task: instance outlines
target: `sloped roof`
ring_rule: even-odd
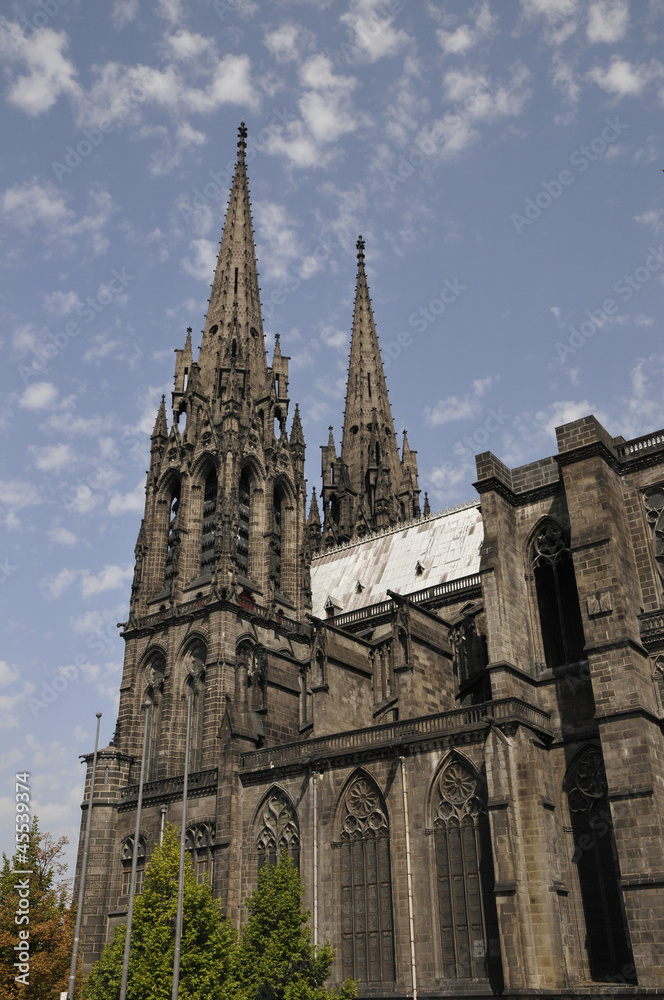
[[[382,602],[387,599],[387,590],[408,594],[442,583],[479,573],[480,547],[484,537],[479,502],[472,502],[460,509],[452,509],[412,523],[329,551],[314,558],[311,567],[313,615],[324,619],[326,602],[329,597],[339,606],[337,613],[342,613]]]

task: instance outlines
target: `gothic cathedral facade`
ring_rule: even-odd
[[[144,517],[138,535],[117,726],[112,744],[100,751],[81,941],[87,968],[126,914],[143,740],[147,767],[138,856],[139,878],[167,820],[180,824],[185,769],[188,774],[187,847],[199,877],[207,877],[230,918],[239,923],[261,866],[287,848],[302,873],[314,938],[336,948],[333,979],[357,978],[361,996],[602,995],[664,993],[664,432],[629,441],[611,437],[592,415],[557,428],[558,455],[511,470],[489,452],[477,456],[477,501],[438,515],[420,503],[416,457],[405,436],[399,453],[367,284],[361,238],[341,451],[331,436],[322,450],[322,520],[315,489],[307,510],[303,432],[297,405],[289,421],[288,362],[276,338],[271,367],[266,358],[245,158],[245,128],[241,125],[236,169],[199,354],[194,360],[190,333],[176,357],[171,426],[163,399],[152,435]],[[187,702],[193,707],[189,756],[185,761]]]

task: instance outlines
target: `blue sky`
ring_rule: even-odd
[[[396,426],[417,450],[421,482],[435,509],[474,497],[474,453],[490,449],[511,467],[555,453],[554,426],[593,411],[613,434],[629,438],[664,426],[660,319],[664,277],[663,0],[481,0],[477,3],[327,0],[121,0],[97,5],[76,0],[5,2],[0,24],[2,146],[0,160],[1,391],[0,540],[0,718],[2,774],[0,847],[12,852],[13,772],[32,771],[33,802],[43,827],[76,843],[83,772],[77,755],[92,750],[96,710],[102,710],[102,746],[112,737],[123,652],[115,623],[125,619],[153,420],[159,398],[172,388],[174,349],[183,345],[188,325],[200,332],[228,195],[239,120],[248,122],[249,169],[268,346],[278,331],[291,362],[291,399],[301,402],[309,483],[318,485],[320,449],[331,423],[340,438],[359,231],[366,241],[366,262]]]

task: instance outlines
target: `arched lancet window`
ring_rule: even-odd
[[[180,486],[179,482],[172,487],[169,511],[169,519],[167,539],[167,549],[164,580],[166,589],[170,589],[174,578],[177,574],[180,541],[179,530]]]
[[[620,877],[611,813],[608,800],[608,789],[601,748],[591,744],[571,764],[566,779],[566,783],[575,847],[573,859],[577,868],[586,928],[586,946],[591,975],[593,981],[603,981],[615,976],[625,977],[622,981],[635,982],[633,960],[619,881]]]
[[[435,789],[433,825],[443,978],[452,981],[478,979],[487,979],[496,985],[503,984],[494,889],[494,876],[489,825],[482,786],[471,768],[462,761],[455,758],[445,767],[437,781]]]
[[[122,841],[121,850],[121,869],[122,873],[121,890],[121,896],[129,896],[131,885],[131,874],[134,844],[134,836],[129,836]],[[136,893],[141,894],[145,869],[146,849],[146,842],[144,837],[140,835],[139,839],[136,874]]]
[[[217,500],[217,472],[213,469],[208,474],[205,480],[203,504],[203,516],[200,557],[200,576],[209,576],[213,570],[214,564],[215,536],[215,527]]]
[[[274,789],[265,799],[259,811],[255,824],[257,831],[255,840],[259,871],[265,863],[276,864],[282,850],[288,851],[294,864],[299,870],[300,862],[300,834],[297,814],[288,796],[281,789]]]
[[[576,662],[583,659],[585,642],[574,569],[568,541],[561,526],[553,522],[548,522],[539,531],[534,542],[532,555],[543,646],[547,668]]]
[[[664,713],[664,656],[659,656],[655,662],[653,674],[653,678],[658,699],[660,712]]]
[[[193,869],[199,883],[207,880],[212,885],[213,874],[215,831],[214,824],[208,823],[200,823],[188,827],[185,834],[185,848],[190,854]]]
[[[395,977],[393,919],[389,827],[387,815],[377,786],[361,775],[354,780],[345,794],[341,834],[341,905],[342,961],[344,978],[351,977],[368,983],[393,981]]]
[[[312,694],[309,684],[311,670],[310,665],[305,665],[299,669],[299,678],[300,698],[299,702],[300,712],[299,711],[301,728],[305,728],[309,726],[313,723],[313,717]]]
[[[239,572],[247,578],[249,574],[249,556],[251,483],[249,471],[245,468],[242,472],[239,483],[239,515],[236,545],[236,561]]]
[[[162,656],[156,656],[150,663],[147,669],[147,683],[146,698],[150,703],[146,737],[146,757],[145,780],[149,781],[157,779],[161,737],[164,691],[164,684],[165,662]]]
[[[282,487],[276,486],[274,490],[273,509],[273,535],[271,543],[271,557],[270,576],[277,591],[281,591],[282,579],[282,574],[281,570],[282,562],[282,536],[283,532],[282,523],[282,510],[284,497]]]
[[[189,651],[187,655],[187,696],[191,698],[190,752],[188,766],[189,771],[197,771],[201,769],[204,723],[205,692],[206,686],[205,664],[207,653],[203,643],[197,643]]]

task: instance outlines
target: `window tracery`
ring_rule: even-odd
[[[546,667],[554,667],[576,662],[583,659],[585,642],[574,569],[568,538],[562,527],[554,521],[547,521],[540,529],[533,543],[532,561]]]
[[[493,891],[494,881],[490,834],[483,790],[476,774],[461,760],[456,759],[447,764],[437,780],[434,801],[434,842],[443,978],[450,980],[488,979],[496,985],[502,982],[496,908]]]
[[[586,927],[586,946],[592,980],[602,981],[612,976],[625,974],[625,969],[634,969],[633,961],[619,880],[619,873],[611,813],[608,800],[608,787],[602,753],[599,746],[589,745],[571,764],[566,781],[566,785],[575,846],[573,861],[576,862]],[[628,977],[628,981],[635,982],[634,977]]]
[[[266,863],[276,864],[282,850],[288,851],[295,866],[299,869],[300,859],[300,831],[296,813],[288,796],[282,790],[276,790],[269,794],[261,808],[257,819],[258,833],[255,841],[259,860],[259,870]]]
[[[358,776],[345,793],[341,832],[341,852],[342,956],[344,978],[349,976],[367,982],[390,982],[394,980],[394,946],[389,824],[387,815],[377,788],[367,777]]]
[[[134,837],[133,835],[123,839],[121,847],[121,866],[122,870],[121,893],[122,896],[128,896],[131,888],[131,873],[133,857],[134,843]],[[144,836],[139,836],[136,875],[136,886],[135,890],[136,894],[141,894],[145,869],[146,849],[146,842]]]
[[[198,882],[201,883],[206,880],[212,885],[213,873],[213,855],[215,840],[215,831],[214,824],[208,823],[200,823],[188,827],[185,834],[185,850],[190,852],[193,868]]]

